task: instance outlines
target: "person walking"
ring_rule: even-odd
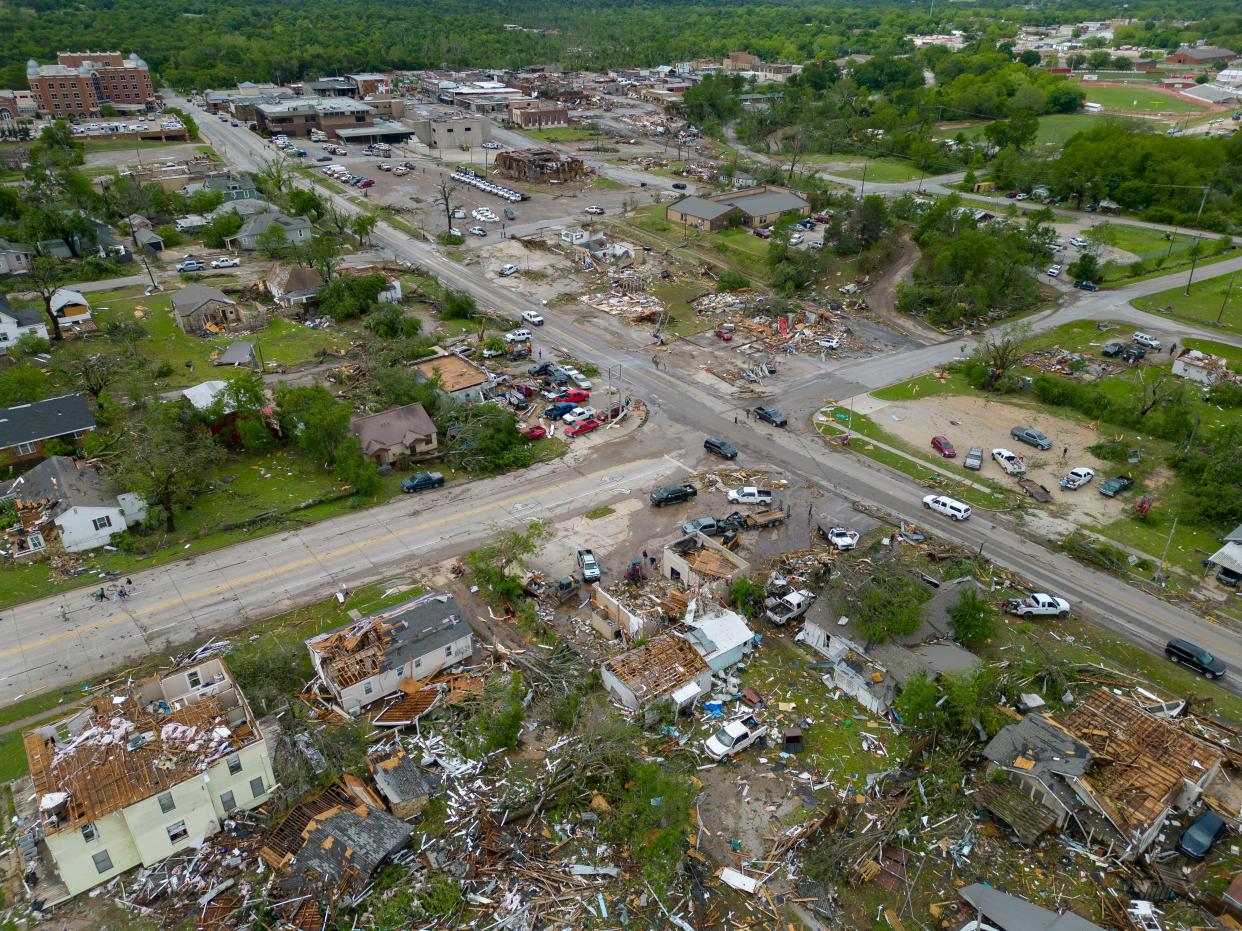
[[[1066,461],[1068,454],[1068,446],[1064,446],[1062,454],[1062,461]]]

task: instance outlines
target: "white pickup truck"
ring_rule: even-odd
[[[993,458],[1009,475],[1020,476],[1026,474],[1026,466],[1022,457],[1005,448],[993,448],[992,453]]]
[[[806,590],[795,590],[778,597],[770,597],[765,600],[765,615],[770,622],[778,626],[782,626],[804,615],[814,601],[816,596],[813,592]]]
[[[728,501],[732,503],[769,505],[773,500],[773,491],[769,489],[763,489],[755,487],[743,487],[729,490],[727,494]]]
[[[600,580],[601,575],[597,559],[591,549],[581,549],[577,551],[577,560],[583,575],[584,582],[596,582]]]
[[[738,719],[727,723],[715,734],[705,741],[705,750],[708,756],[715,760],[720,760],[739,753],[767,734],[769,727],[751,715],[743,719]]]
[[[1043,593],[1034,593],[1022,598],[1010,599],[1005,604],[1005,611],[1010,614],[1021,617],[1052,616],[1064,618],[1070,613],[1070,605],[1066,600]]]

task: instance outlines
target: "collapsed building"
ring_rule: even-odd
[[[148,867],[185,848],[199,846],[235,811],[255,808],[266,802],[275,784],[268,747],[246,701],[222,660],[215,659],[91,698],[84,708],[61,720],[30,730],[23,736],[38,808],[19,844],[27,864],[26,882],[45,905],[56,904],[141,864]]]
[[[473,652],[472,633],[452,595],[433,592],[316,636],[305,641],[316,674],[339,708],[351,716],[398,693],[414,694],[420,692],[424,683],[442,670],[472,658]]]
[[[496,154],[494,165],[501,175],[511,180],[532,183],[565,182],[581,180],[587,177],[588,171],[584,161],[551,149],[522,149],[513,151],[501,151]]]
[[[1112,854],[1123,860],[1133,859],[1149,848],[1172,813],[1186,811],[1219,773],[1224,756],[1212,747],[1188,734],[1175,724],[1106,689],[1096,689],[1060,719],[1033,712],[1001,730],[985,748],[985,756],[1024,792],[1028,805],[1010,795],[1004,799],[1005,808],[993,812],[1007,822],[1034,825],[1050,822],[1060,829],[1072,823],[1088,841],[1108,846]]]

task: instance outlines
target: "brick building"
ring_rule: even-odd
[[[110,104],[121,110],[145,110],[154,97],[152,80],[146,63],[134,53],[124,58],[120,52],[93,52],[73,53],[58,53],[56,64],[41,65],[31,58],[27,65],[27,77],[29,86],[39,111],[54,116],[97,116],[101,105]]]

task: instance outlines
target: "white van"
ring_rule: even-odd
[[[958,521],[969,519],[973,510],[969,505],[952,498],[941,495],[929,495],[923,497],[922,501],[925,508],[936,511]]]

